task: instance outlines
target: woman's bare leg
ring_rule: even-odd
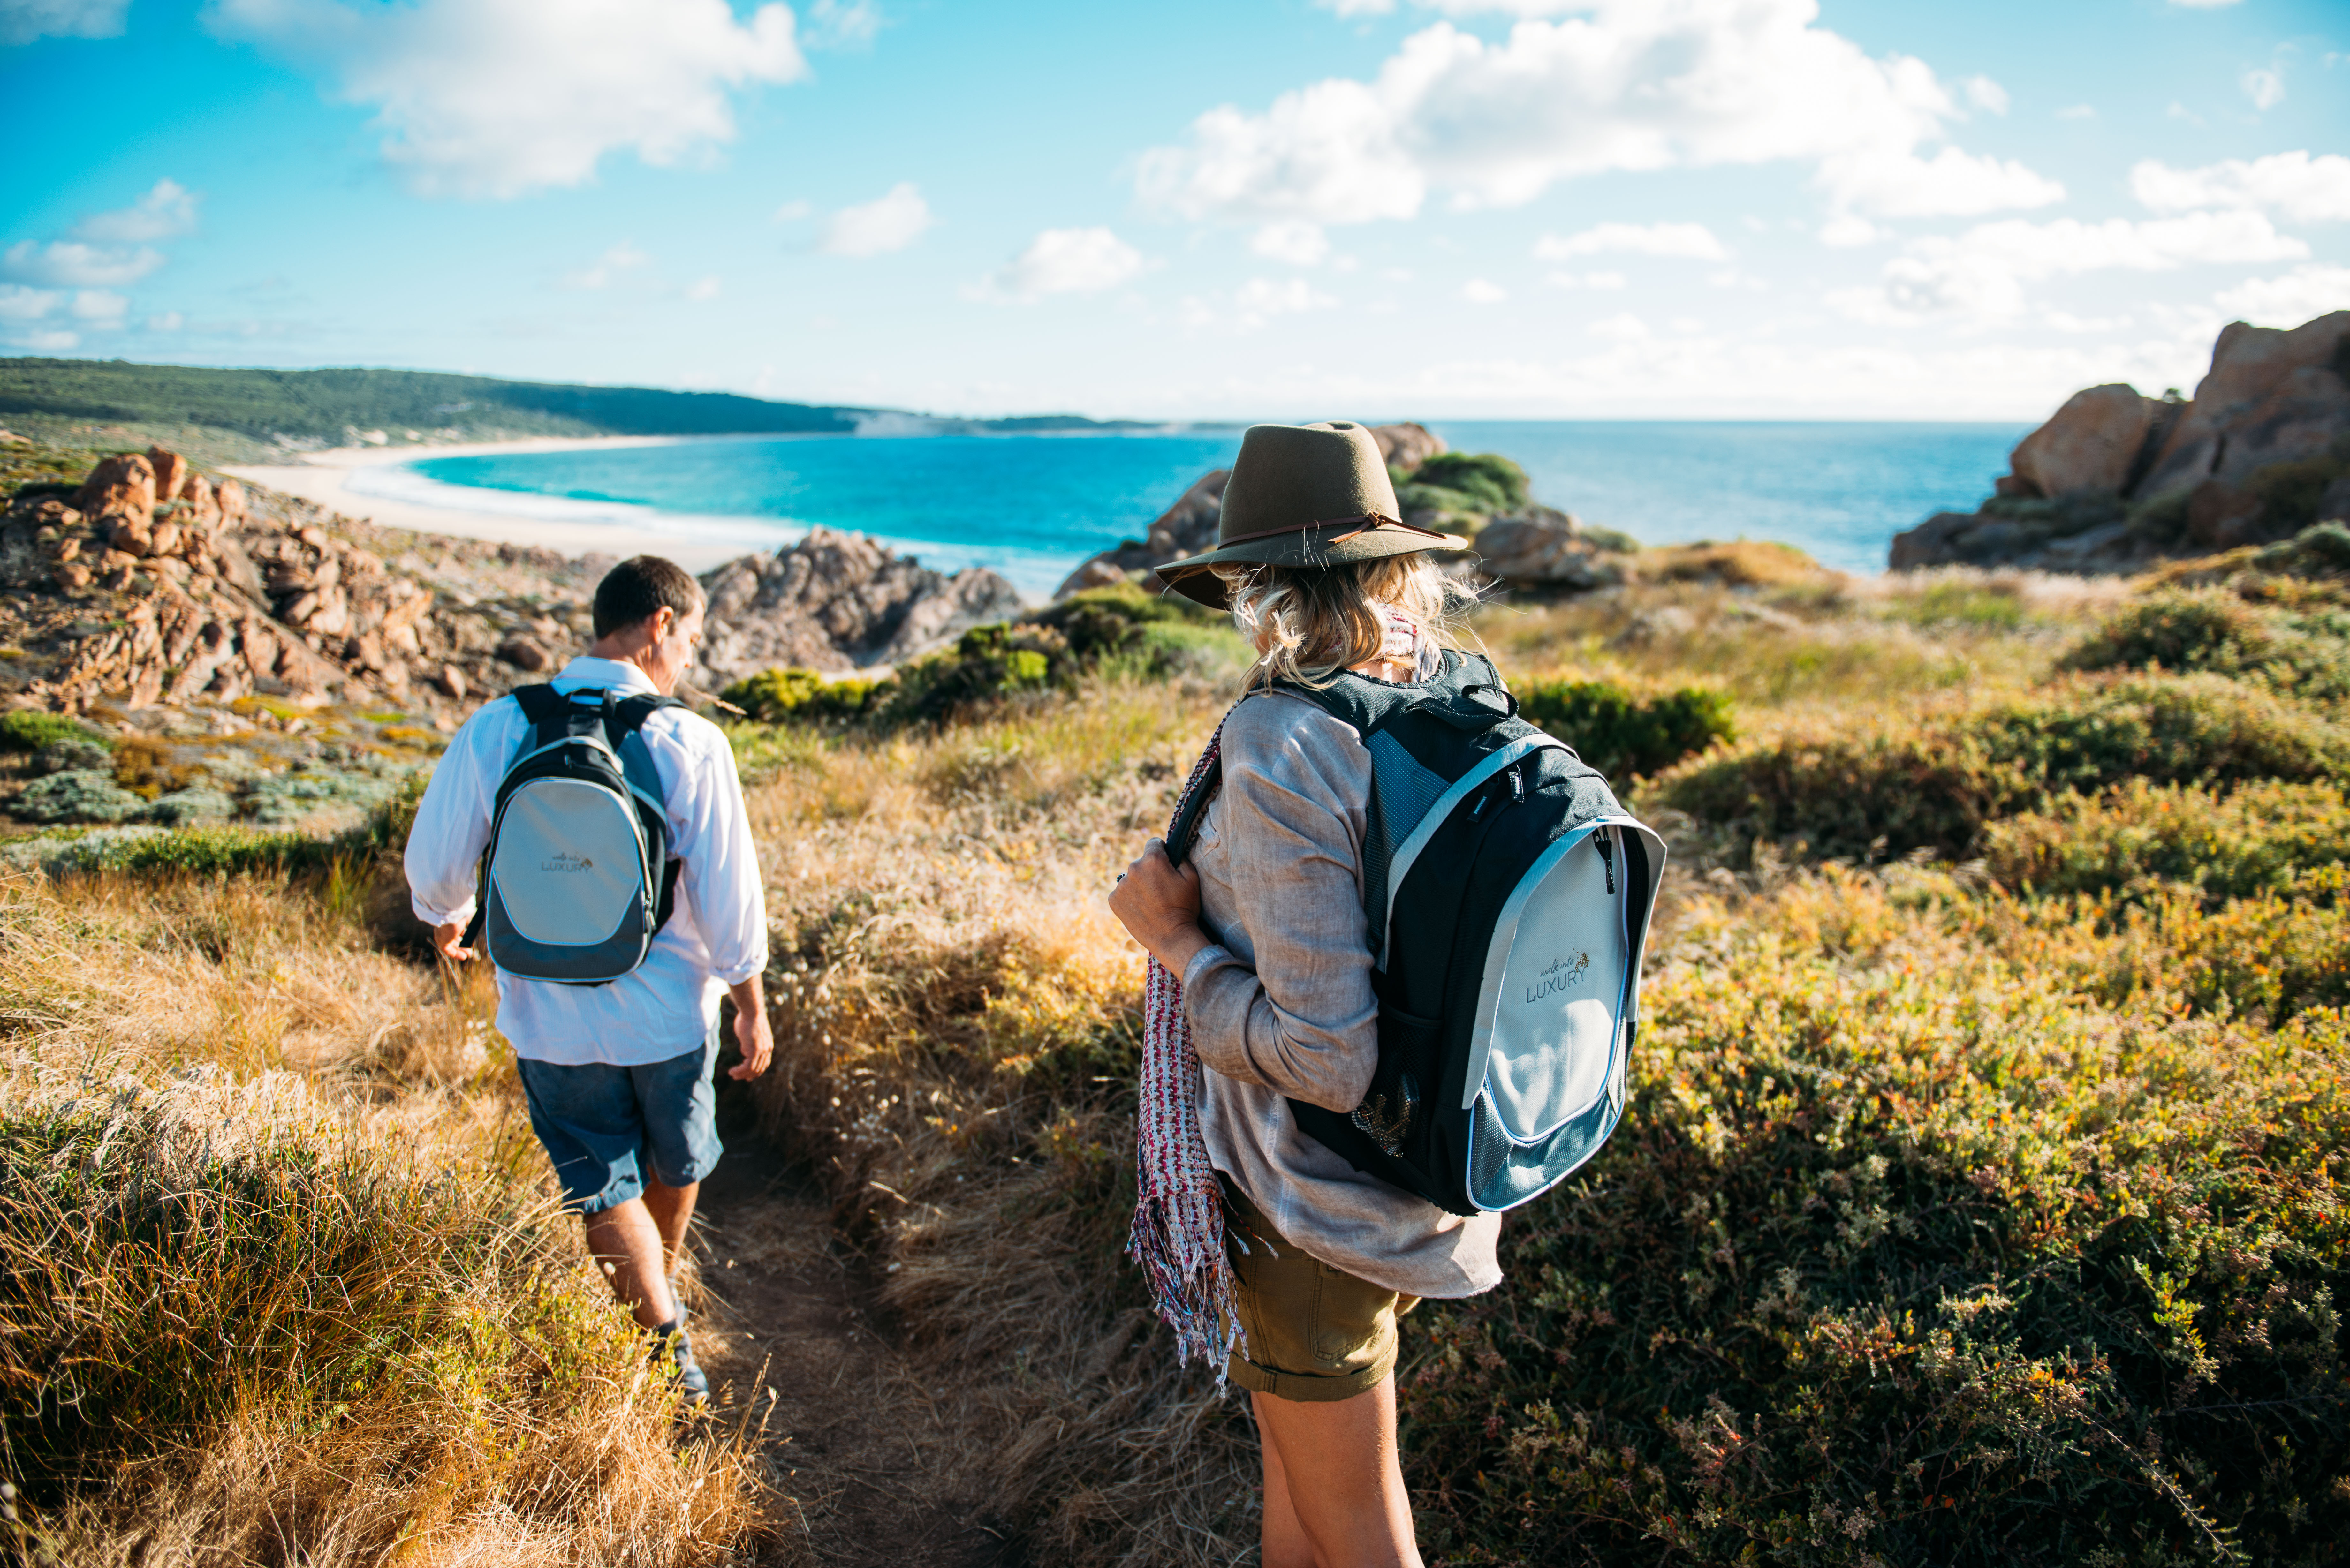
[[[1399,1462],[1393,1376],[1362,1394],[1338,1402],[1300,1402],[1252,1393],[1253,1407],[1265,1448],[1264,1568],[1422,1568]]]

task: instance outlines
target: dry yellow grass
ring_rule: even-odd
[[[78,1564],[615,1563],[676,1568],[728,1562],[789,1516],[786,1503],[762,1514],[764,1483],[747,1445],[723,1426],[681,1446],[673,1409],[547,1194],[481,977],[457,986],[373,950],[355,915],[303,888],[238,879],[164,881],[16,877],[0,891],[0,1392],[17,1413],[4,1432],[8,1469],[27,1483],[21,1549]]]

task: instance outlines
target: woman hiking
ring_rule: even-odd
[[[1498,1284],[1498,1213],[1462,1218],[1368,1174],[1300,1130],[1288,1099],[1360,1117],[1378,1063],[1379,1014],[1363,895],[1374,758],[1356,728],[1287,686],[1326,687],[1342,680],[1417,686],[1443,670],[1454,616],[1471,598],[1426,554],[1464,541],[1404,524],[1378,446],[1359,424],[1250,428],[1225,490],[1218,549],[1160,568],[1176,591],[1230,612],[1257,657],[1186,797],[1221,777],[1176,865],[1154,838],[1112,891],[1110,908],[1155,961],[1148,992],[1142,1145],[1147,1211],[1154,1162],[1174,1170],[1201,1147],[1222,1195],[1138,1214],[1136,1249],[1184,1344],[1224,1359],[1226,1376],[1249,1390],[1263,1451],[1263,1563],[1269,1568],[1348,1568],[1420,1563],[1399,1460],[1395,1379],[1399,1319],[1424,1298],[1465,1298]],[[1205,1073],[1191,1072],[1182,1035]]]

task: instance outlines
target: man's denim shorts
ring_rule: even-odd
[[[524,1058],[516,1059],[534,1129],[554,1163],[567,1210],[593,1214],[642,1195],[647,1167],[661,1184],[679,1188],[699,1181],[714,1168],[723,1149],[715,1127],[712,1075],[720,1042],[715,1027],[702,1046],[661,1062],[643,1065],[561,1064]]]

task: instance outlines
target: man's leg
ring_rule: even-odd
[[[676,1278],[698,1196],[699,1181],[674,1188],[655,1178],[647,1183],[642,1199],[662,1239],[664,1277]]]
[[[644,1198],[633,1197],[585,1217],[588,1249],[609,1281],[617,1298],[631,1309],[637,1324],[650,1331],[673,1322],[678,1310],[668,1285],[662,1230]]]

